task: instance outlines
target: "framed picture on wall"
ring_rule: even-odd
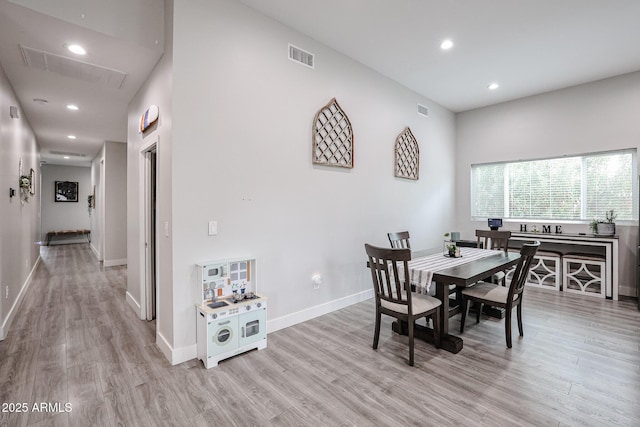
[[[55,202],[78,202],[78,182],[64,181],[55,181]]]

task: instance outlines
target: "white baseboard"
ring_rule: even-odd
[[[373,289],[355,294],[322,304],[275,319],[273,319],[267,322],[267,332],[270,333],[314,318],[349,306],[373,297]],[[160,332],[156,332],[156,343],[163,354],[172,365],[176,365],[197,357],[197,343],[176,349],[174,349]],[[127,292],[127,299],[129,300],[129,295]]]
[[[126,301],[128,304],[134,311],[138,316],[141,320],[145,318],[144,313],[142,313],[142,309],[140,304],[127,290],[126,295]]]
[[[20,291],[3,322],[0,325],[0,341],[4,340],[7,335],[12,322],[17,312],[17,310],[25,295],[32,281],[33,276],[35,271],[41,260],[39,255],[34,265],[22,286]]]
[[[96,257],[99,261],[102,261],[102,257],[98,249],[94,246],[93,242],[91,242],[90,245],[90,247],[92,251]]]
[[[195,358],[197,357],[197,345],[195,344],[176,349],[171,346],[160,332],[156,332],[156,343],[164,355],[171,364],[172,365],[176,365]]]
[[[312,307],[267,321],[267,334],[276,331],[332,312],[341,309],[368,299],[373,298],[373,289],[358,293]]]
[[[127,260],[125,257],[125,259],[105,260],[104,259],[103,266],[106,267],[110,267],[123,265],[127,265]]]

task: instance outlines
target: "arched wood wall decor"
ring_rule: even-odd
[[[419,150],[418,143],[408,126],[397,137],[395,145],[395,176],[397,177],[415,180],[419,180]]]
[[[352,127],[346,114],[341,108],[334,97],[328,104],[319,110],[315,117],[313,127],[313,163],[316,164],[349,168],[353,168],[353,158],[354,148]]]

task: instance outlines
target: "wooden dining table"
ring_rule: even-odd
[[[427,291],[433,281],[436,287],[435,295],[442,303],[440,308],[441,330],[441,348],[452,353],[457,353],[463,349],[463,339],[449,334],[448,319],[461,312],[460,304],[450,308],[449,293],[449,286],[454,285],[460,288],[469,286],[489,277],[496,272],[507,270],[516,264],[520,257],[519,253],[470,248],[461,248],[461,258],[450,258],[440,253],[416,257],[409,262],[409,273],[413,283],[419,291],[426,284]],[[414,328],[414,336],[433,344],[433,330],[428,327],[416,324]],[[393,322],[393,330],[398,333],[407,335],[408,331],[406,323]]]

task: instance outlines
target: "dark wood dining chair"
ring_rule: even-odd
[[[371,273],[374,290],[376,311],[375,329],[372,349],[377,349],[379,341],[381,319],[382,313],[408,323],[409,353],[409,365],[414,366],[414,326],[416,319],[431,316],[433,320],[434,343],[437,349],[440,345],[440,328],[439,309],[441,301],[433,297],[411,292],[410,281],[403,278],[408,277],[408,262],[411,258],[411,250],[407,248],[383,248],[365,244],[365,249],[368,256],[368,263]]]
[[[523,244],[521,251],[520,250],[521,257],[518,262],[510,283],[509,287],[504,287],[496,284],[484,282],[480,282],[471,287],[465,288],[461,291],[462,297],[462,315],[460,327],[460,333],[464,333],[465,322],[468,315],[470,302],[476,302],[480,304],[477,314],[476,323],[479,323],[483,304],[506,309],[505,322],[505,331],[507,347],[512,348],[511,329],[512,309],[517,306],[517,318],[519,333],[523,337],[522,310],[522,303],[524,287],[528,276],[532,261],[540,244],[538,241]]]
[[[409,238],[410,238],[408,231],[397,232],[387,233],[390,244],[392,248],[406,248],[411,249]]]
[[[483,230],[476,230],[477,246],[479,248],[499,250],[503,250],[506,254],[508,250],[509,241],[511,237],[511,231]],[[493,275],[491,279],[494,283],[498,283],[506,286],[506,272],[498,272]]]
[[[503,251],[507,252],[508,248],[509,240],[511,237],[511,231],[483,230],[479,229],[475,232],[477,239],[477,248],[504,250]]]

